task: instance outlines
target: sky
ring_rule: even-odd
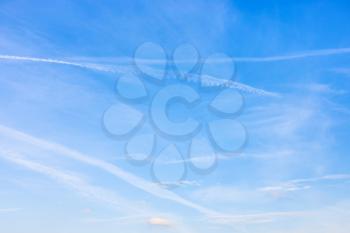
[[[346,25],[350,20],[350,4],[345,1],[198,1],[80,1],[0,0],[0,231],[11,233],[114,232],[118,230],[124,233],[147,232],[207,233],[216,232],[258,233],[262,232],[311,233],[346,233],[350,227],[350,160],[349,153],[350,123],[350,28]]]

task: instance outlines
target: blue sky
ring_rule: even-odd
[[[119,228],[123,233],[144,232],[182,232],[187,233],[232,232],[345,233],[349,230],[350,184],[349,134],[350,96],[350,30],[348,26],[350,5],[344,1],[181,1],[156,1],[151,4],[145,1],[54,1],[15,1],[0,1],[0,224],[2,231],[11,233],[30,232],[114,232]],[[185,96],[194,105],[186,105],[183,101],[165,102],[173,95]],[[116,137],[142,119],[137,131]],[[170,131],[187,135],[177,139]],[[207,108],[217,96],[218,104]],[[219,83],[233,78],[226,86]],[[182,75],[187,75],[185,80],[178,78]]]

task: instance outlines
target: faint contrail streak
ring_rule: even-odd
[[[234,61],[239,62],[270,62],[277,61],[292,60],[305,58],[312,57],[329,56],[333,55],[348,54],[350,53],[350,48],[340,48],[338,49],[327,49],[321,50],[307,51],[299,53],[287,55],[274,56],[260,57],[233,57]]]
[[[330,49],[324,49],[305,51],[297,53],[284,55],[269,56],[255,57],[257,56],[251,57],[236,57],[232,56],[227,58],[212,58],[214,59],[209,58],[204,60],[204,62],[215,63],[229,63],[233,61],[236,62],[268,62],[279,61],[290,60],[301,59],[311,57],[330,56],[334,55],[349,54],[350,52],[350,48],[332,48]],[[160,59],[135,59],[138,63],[151,65],[154,64],[164,64],[164,60]],[[192,59],[177,59],[175,63],[191,63],[196,62]],[[133,60],[130,58],[124,58],[117,61],[121,62],[130,62]]]

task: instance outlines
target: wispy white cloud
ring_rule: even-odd
[[[243,120],[249,129],[254,129],[250,131],[264,134],[270,132],[269,134],[273,134],[281,136],[290,136],[294,135],[296,131],[300,129],[308,123],[308,122],[316,117],[319,110],[319,104],[314,100],[310,99],[306,100],[302,103],[296,103],[295,100],[285,101],[282,103],[275,103],[267,105],[261,107],[248,109],[245,115]],[[266,127],[266,131],[262,129]]]
[[[322,176],[300,179],[295,179],[280,183],[280,184],[276,185],[263,187],[259,188],[260,191],[271,194],[272,195],[278,197],[291,192],[295,192],[304,190],[311,189],[315,183],[325,181],[343,181],[350,180],[350,174],[330,174]]]
[[[301,217],[297,219],[292,216],[285,218],[279,222],[282,224],[275,224],[274,222],[268,223],[264,225],[250,226],[248,232],[262,233],[266,232],[277,233],[283,232],[290,233],[327,233],[331,232],[338,233],[347,233],[350,226],[348,220],[350,216],[349,205],[349,200],[343,201],[330,205],[318,208],[314,210],[301,213]]]
[[[240,120],[245,124],[252,139],[250,142],[252,146],[248,148],[244,151],[247,156],[242,158],[250,158],[269,159],[266,165],[266,175],[274,176],[276,175],[270,171],[274,164],[278,167],[285,166],[280,172],[288,177],[288,173],[293,172],[293,167],[287,166],[290,161],[298,162],[303,160],[303,164],[299,166],[310,166],[309,169],[315,169],[312,167],[316,159],[320,162],[328,154],[327,151],[332,145],[332,131],[333,127],[336,123],[334,118],[329,113],[329,109],[325,104],[323,96],[316,95],[294,94],[290,94],[282,99],[271,103],[251,107],[246,109]],[[304,163],[308,159],[312,160],[313,163]],[[318,158],[310,157],[315,154],[319,155]],[[312,133],[317,129],[318,134]]]
[[[298,191],[310,189],[312,187],[308,185],[298,185],[290,183],[285,183],[287,184],[283,184],[276,186],[268,186],[260,188],[259,191],[266,193],[276,198],[278,198],[285,195],[285,194]]]
[[[207,203],[224,204],[235,203],[239,204],[256,202],[261,204],[271,202],[266,202],[267,194],[273,199],[278,198],[291,192],[300,192],[312,188],[315,182],[324,181],[337,181],[341,180],[348,181],[350,178],[350,174],[331,174],[324,176],[292,180],[273,186],[267,186],[258,188],[246,189],[241,187],[237,188],[225,185],[207,187],[197,190],[192,193],[195,199],[201,200]],[[324,214],[322,210],[323,206],[312,210],[288,211],[265,212],[253,214],[248,214],[222,215],[210,216],[210,220],[217,223],[230,225],[235,224],[251,226],[253,224],[267,224],[278,221],[283,222],[292,220],[300,222],[302,219],[323,216]],[[336,212],[340,210],[330,209],[327,211]],[[344,209],[344,208],[341,204],[339,208]],[[208,218],[202,220],[208,222]]]

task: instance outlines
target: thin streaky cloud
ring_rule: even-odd
[[[125,223],[127,224],[139,222],[142,220],[147,220],[148,215],[127,215],[129,216],[125,216],[114,218],[89,218],[83,219],[84,222],[93,223],[105,223],[112,222]]]
[[[325,49],[309,51],[302,52],[288,55],[269,56],[263,57],[239,57],[233,58],[235,62],[267,62],[280,61],[291,60],[302,59],[312,57],[317,57],[328,56],[345,54],[349,54],[350,52],[350,48],[336,48],[334,49]]]
[[[47,176],[57,181],[62,184],[72,188],[77,191],[80,195],[91,197],[117,207],[128,213],[134,213],[136,212],[144,214],[150,212],[146,212],[141,208],[132,204],[132,202],[120,197],[113,192],[106,189],[91,185],[85,180],[82,177],[75,175],[68,171],[65,171],[35,162],[24,158],[25,156],[16,152],[6,149],[0,147],[0,157],[10,162],[33,171]]]
[[[211,216],[210,219],[211,220],[218,223],[225,224],[238,224],[238,223],[242,224],[263,223],[270,222],[277,218],[286,217],[300,217],[304,216],[308,213],[304,211],[287,211],[285,212],[268,212],[254,214],[238,215],[223,215]],[[203,219],[203,221],[207,221],[209,219]]]
[[[16,212],[22,209],[18,208],[0,208],[0,213],[3,213]]]
[[[310,183],[319,181],[332,180],[349,180],[350,178],[350,174],[328,174],[330,175],[326,175],[318,177],[309,178],[299,179],[295,179],[288,182],[290,183]]]

